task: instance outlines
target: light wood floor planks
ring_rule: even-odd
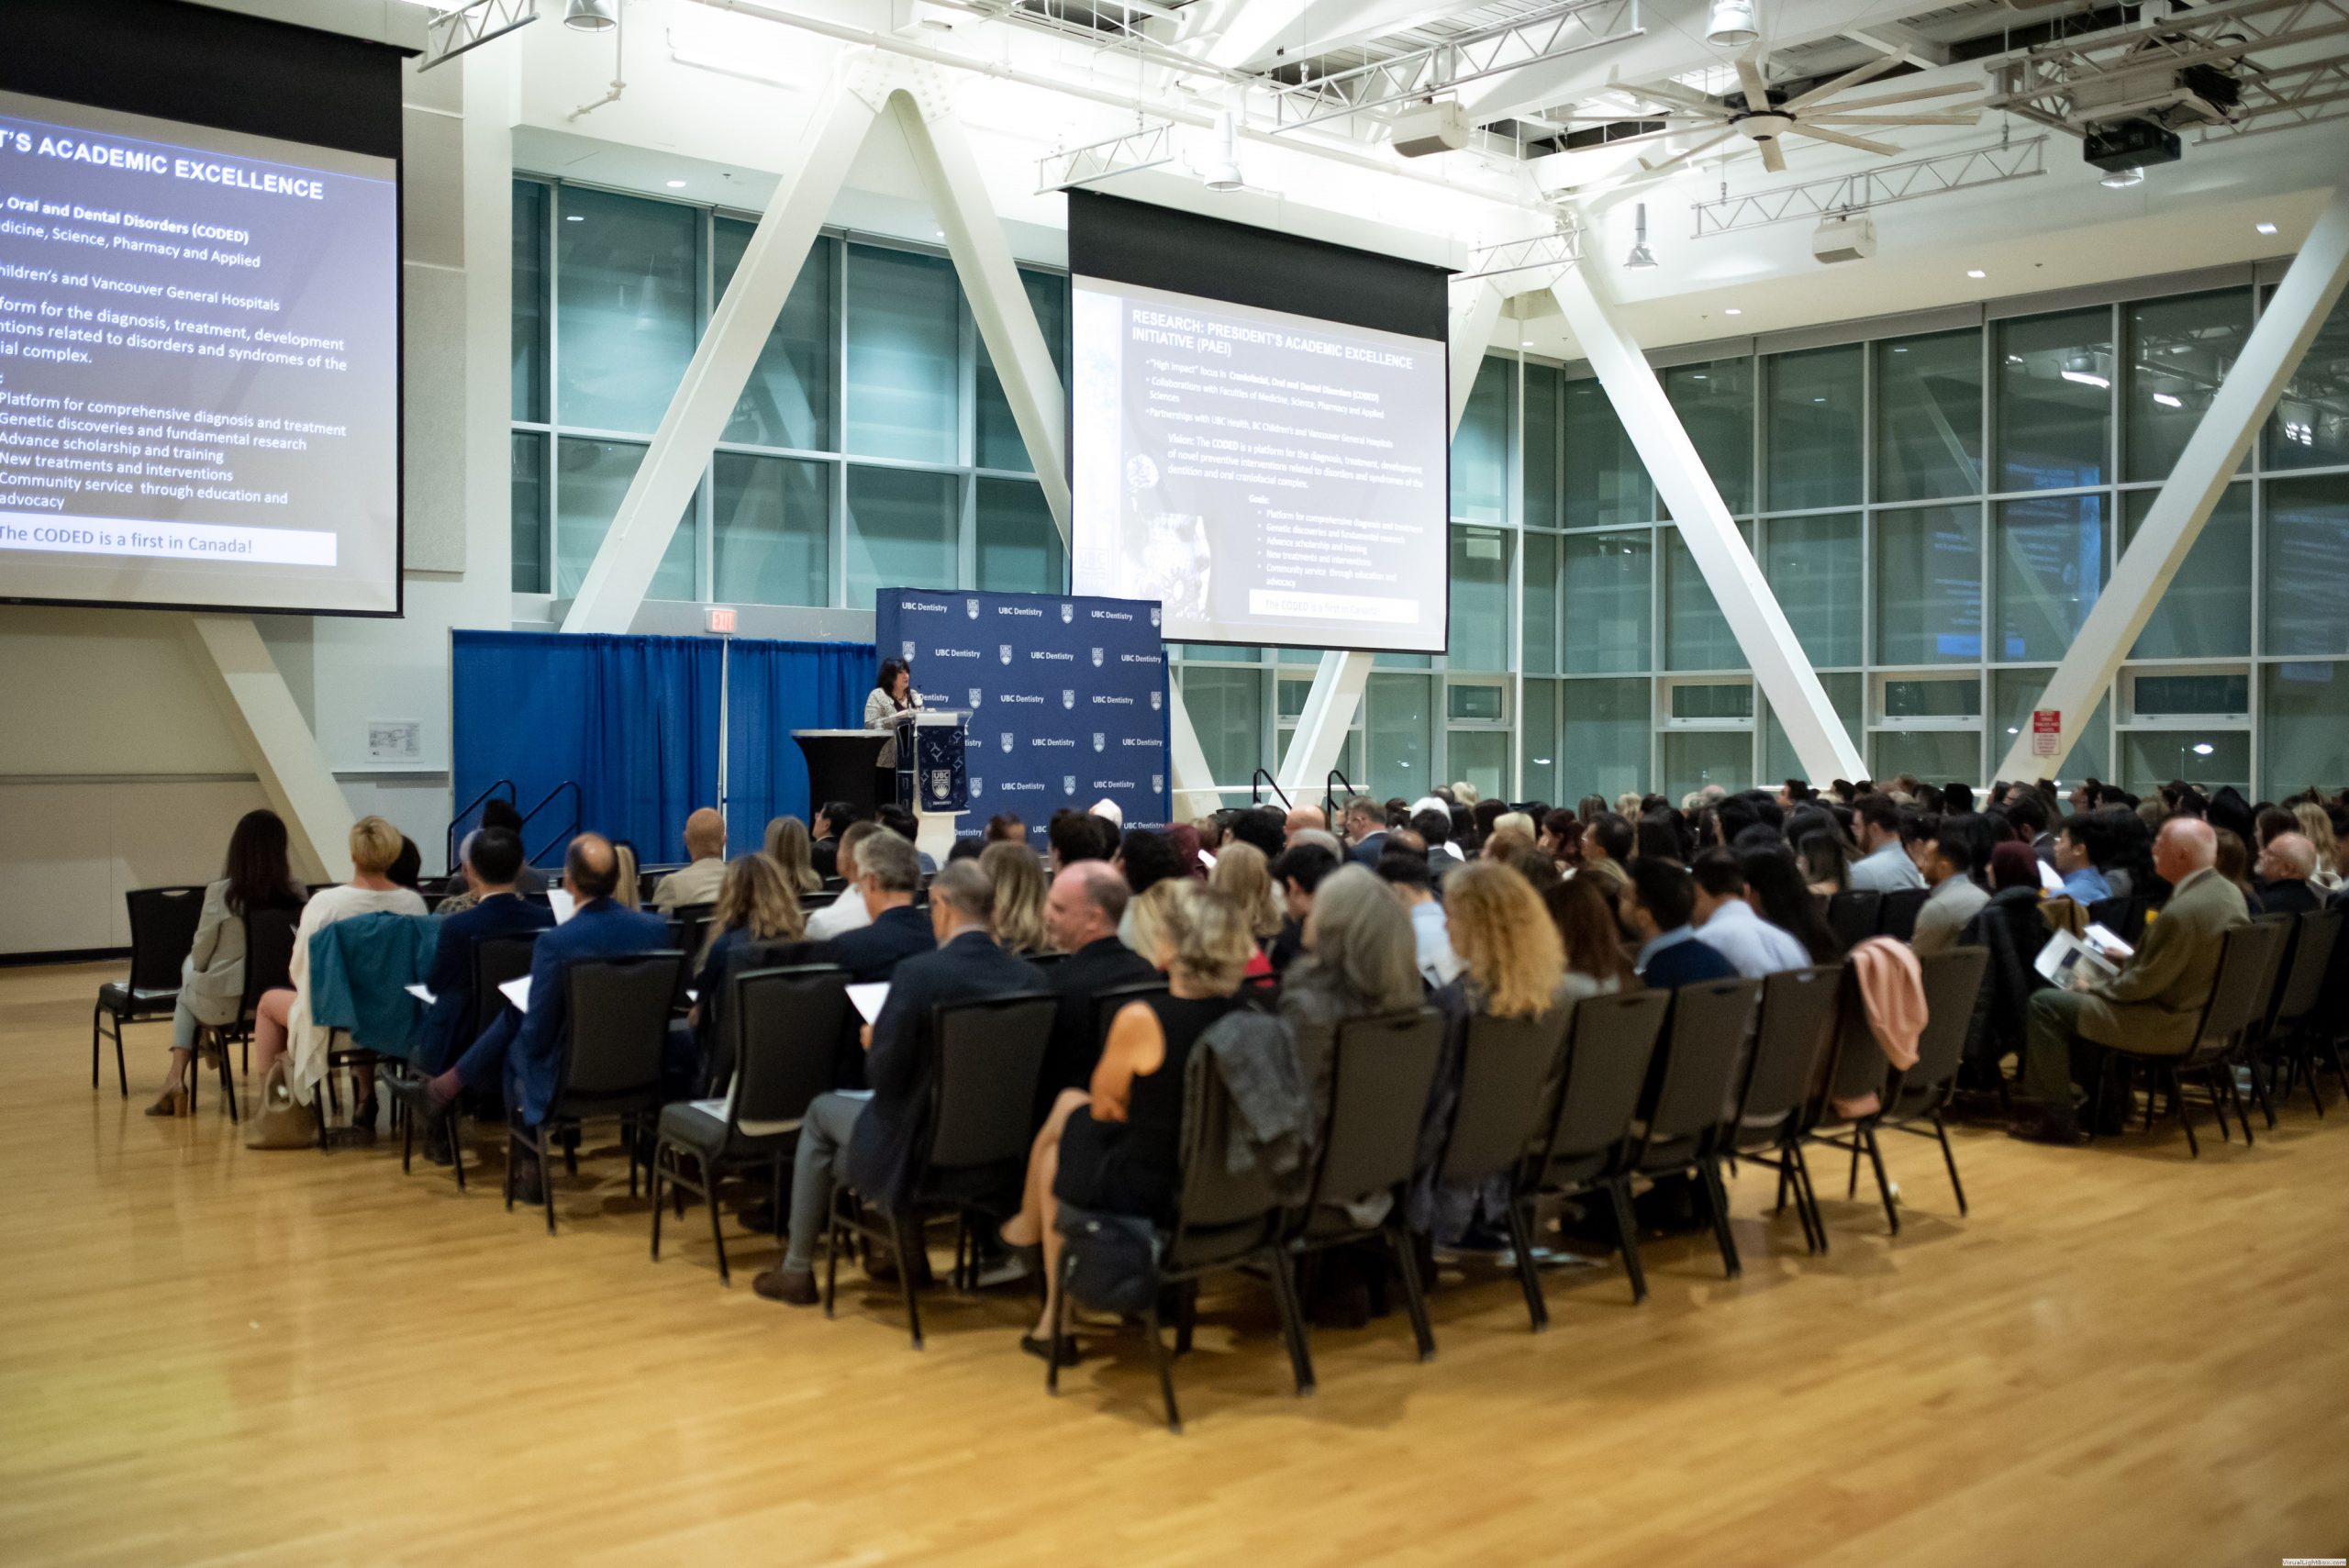
[[[0,1046],[7,1086],[0,1179],[0,1564],[2251,1564],[2349,1552],[2349,1114],[2318,1122],[2304,1099],[2254,1151],[2209,1140],[2198,1162],[2173,1133],[2071,1154],[1968,1131],[1959,1148],[1975,1218],[1959,1221],[1931,1144],[1902,1139],[1887,1152],[1909,1205],[1897,1243],[1871,1201],[1828,1203],[1833,1253],[1809,1260],[1758,1172],[1731,1184],[1746,1276],[1725,1284],[1709,1240],[1651,1249],[1652,1301],[1635,1310],[1617,1269],[1552,1278],[1553,1331],[1533,1338],[1508,1279],[1447,1275],[1434,1307],[1440,1359],[1415,1364],[1401,1316],[1361,1332],[1318,1334],[1319,1396],[1293,1399],[1266,1307],[1243,1289],[1212,1298],[1197,1351],[1178,1367],[1188,1432],[1161,1429],[1146,1353],[1131,1334],[1072,1373],[1056,1402],[1014,1342],[1023,1297],[932,1298],[928,1351],[909,1351],[893,1296],[848,1290],[838,1321],[758,1300],[747,1284],[772,1248],[741,1238],[734,1288],[720,1288],[697,1207],[656,1267],[611,1152],[558,1188],[562,1234],[549,1240],[535,1212],[502,1212],[493,1174],[461,1197],[442,1169],[400,1175],[395,1151],[248,1152],[206,1095],[195,1121],[147,1120],[168,1029],[132,1030],[132,1098],[86,1084],[87,1009],[106,966],[0,972]]]

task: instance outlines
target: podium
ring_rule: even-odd
[[[914,813],[918,822],[917,845],[942,867],[954,842],[959,817],[968,807],[968,790],[965,754],[967,711],[922,707],[905,712],[896,717],[896,804]]]
[[[810,791],[807,819],[811,824],[825,801],[844,801],[868,817],[880,803],[874,796],[877,757],[889,734],[881,730],[856,728],[852,729],[803,729],[791,731],[807,764]]]

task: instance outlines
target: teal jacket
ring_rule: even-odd
[[[357,1044],[384,1055],[408,1058],[424,1039],[425,1005],[404,988],[428,979],[441,918],[378,912],[338,921],[317,931],[311,938],[309,973],[311,1016],[318,1027],[342,1029]]]

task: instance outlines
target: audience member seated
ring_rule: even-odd
[[[1097,819],[1085,813],[1064,807],[1053,813],[1047,825],[1047,870],[1055,874],[1071,865],[1091,859],[1108,860],[1110,856],[1103,852],[1096,829]]]
[[[1247,808],[1233,813],[1228,827],[1227,844],[1245,844],[1256,849],[1268,863],[1278,856],[1287,846],[1287,835],[1281,814],[1271,806]]]
[[[841,836],[855,819],[855,809],[844,802],[830,800],[818,808],[812,827],[813,837],[810,848],[810,862],[821,877],[839,877],[838,854]]]
[[[1745,876],[1738,855],[1717,844],[1699,852],[1689,870],[1694,896],[1690,918],[1698,940],[1728,960],[1738,975],[1756,979],[1783,971],[1809,967],[1812,960],[1800,940],[1791,933],[1764,919],[1747,897]]]
[[[2042,909],[2041,863],[2032,844],[2014,840],[1995,846],[1990,859],[1991,893],[1987,903],[1973,917],[1961,939],[1964,944],[1983,947],[1988,955],[1986,976],[1968,1033],[1964,1084],[1984,1092],[1999,1086],[1998,1064],[2009,1052],[2021,1060],[2026,1047],[2024,1026],[2030,996],[2048,984],[2032,965],[2052,933]]]
[[[2311,793],[2292,808],[2301,834],[2310,843],[2316,864],[2307,880],[2319,893],[2329,895],[2344,886],[2339,865],[2338,840],[2331,817]]]
[[[501,828],[510,832],[525,843],[525,858],[515,882],[516,892],[526,895],[546,893],[550,884],[546,873],[529,862],[522,816],[514,802],[494,795],[483,803],[479,818],[480,829]]]
[[[854,846],[855,881],[841,899],[857,898],[866,913],[867,922],[807,951],[807,961],[840,964],[853,984],[887,982],[901,961],[930,951],[935,944],[931,919],[912,903],[921,878],[912,842],[882,828]],[[984,876],[974,864],[973,873]]]
[[[695,810],[686,820],[684,836],[690,864],[662,877],[653,888],[652,903],[662,915],[672,914],[679,907],[714,903],[725,878],[726,828],[722,816],[714,808],[705,807]]]
[[[1446,904],[1436,901],[1432,878],[1422,854],[1392,850],[1379,860],[1375,873],[1386,884],[1409,917],[1413,930],[1417,965],[1424,982],[1431,991],[1451,985],[1461,972],[1461,961],[1455,954],[1448,934]]]
[[[1643,856],[1631,863],[1629,877],[1618,898],[1621,920],[1642,944],[1634,966],[1647,988],[1674,989],[1683,984],[1736,976],[1736,967],[1718,950],[1698,940],[1693,925],[1696,884],[1688,871],[1674,862]]]
[[[475,902],[470,908],[441,920],[427,985],[433,996],[424,1022],[424,1037],[412,1063],[419,1073],[429,1076],[445,1071],[471,1040],[459,1038],[461,1029],[474,1012],[473,984],[476,950],[483,941],[495,938],[547,930],[556,923],[550,906],[522,897],[515,891],[523,855],[519,838],[504,828],[483,828],[468,836],[461,847],[461,872]],[[436,1143],[428,1139],[428,1155],[434,1153]]]
[[[916,846],[917,861],[920,875],[926,877],[934,875],[938,868],[933,857],[919,849],[918,844],[918,822],[913,812],[891,802],[876,810],[875,819],[881,827]]]
[[[2220,876],[2232,884],[2245,898],[2247,913],[2255,917],[2266,912],[2251,876],[2252,861],[2243,839],[2231,828],[2215,828],[2216,853],[2214,867]]]
[[[1744,883],[1744,899],[1763,922],[1795,938],[1810,966],[1832,962],[1842,957],[1842,949],[1825,917],[1817,895],[1808,886],[1794,857],[1783,846],[1744,851],[1738,856],[1739,865]]]
[[[799,901],[774,860],[762,853],[740,856],[730,862],[709,923],[709,933],[694,983],[696,998],[685,1024],[686,1038],[676,1049],[690,1051],[698,1069],[709,1068],[732,976],[761,962],[761,950],[802,940],[807,924]],[[710,1074],[699,1069],[691,1075],[697,1084]],[[723,1085],[712,1083],[713,1093]]]
[[[1081,1088],[1089,1082],[1099,1052],[1094,996],[1104,990],[1155,980],[1158,973],[1150,961],[1129,948],[1118,937],[1130,898],[1125,884],[1107,862],[1088,859],[1066,867],[1053,878],[1042,917],[1051,941],[1068,957],[1045,971],[1048,984],[1061,998],[1041,1086],[1039,1120],[1063,1089]]]
[[[1840,831],[1823,824],[1800,833],[1794,840],[1796,858],[1807,889],[1814,895],[1825,896],[1849,890],[1851,859]]]
[[[1133,899],[1138,900],[1161,881],[1187,877],[1187,871],[1173,840],[1164,834],[1136,828],[1122,834],[1113,863],[1126,881]],[[1154,952],[1154,947],[1137,942],[1131,929],[1132,906],[1130,903],[1126,927],[1119,935],[1146,958]]]
[[[1583,826],[1574,812],[1562,808],[1550,810],[1542,819],[1542,833],[1537,847],[1564,871],[1577,867],[1581,859]]]
[[[1013,840],[998,840],[987,845],[978,857],[980,868],[987,876],[994,890],[993,931],[996,941],[1005,951],[1024,958],[1050,949],[1043,920],[1047,886],[1041,862],[1024,841],[1024,833]]]
[[[381,912],[421,916],[428,912],[419,894],[392,883],[386,874],[405,841],[397,829],[379,816],[362,817],[350,831],[349,851],[355,873],[350,884],[321,890],[304,904],[291,961],[292,988],[271,989],[257,1001],[254,1038],[254,1072],[265,1075],[279,1056],[291,1052],[289,1077],[294,1097],[306,1105],[325,1074],[329,1031],[312,1022],[309,1002],[310,938],[328,925],[355,916]],[[375,1106],[372,1070],[362,1070],[354,1126],[372,1127]]]
[[[186,1085],[200,1027],[222,1028],[238,1022],[245,982],[244,915],[262,910],[297,911],[302,906],[305,893],[290,869],[288,835],[283,820],[271,809],[248,811],[232,830],[222,876],[206,886],[191,951],[184,961],[173,1016],[170,1066],[161,1096],[145,1112],[151,1117],[187,1116],[192,1096]]]
[[[1046,1296],[1037,1324],[1020,1340],[1024,1351],[1049,1359],[1063,1242],[1055,1223],[1062,1202],[1089,1211],[1138,1217],[1171,1226],[1180,1185],[1186,1066],[1193,1048],[1212,1025],[1241,1005],[1237,995],[1253,943],[1243,909],[1214,889],[1184,880],[1152,891],[1163,906],[1156,925],[1156,962],[1167,975],[1168,990],[1119,1007],[1086,1089],[1063,1089],[1031,1149],[1021,1208],[1001,1229],[1003,1241],[1016,1248],[1040,1248]]]
[[[641,908],[640,864],[633,846],[626,840],[612,840],[617,870],[614,901],[632,912]]]
[[[1588,821],[1584,829],[1578,875],[1596,875],[1602,883],[1602,891],[1612,896],[1626,880],[1626,867],[1636,843],[1636,836],[1629,819],[1615,811],[1601,811]]]
[[[1561,940],[1565,966],[1562,985],[1565,998],[1573,1001],[1641,988],[1642,984],[1624,951],[1614,897],[1601,879],[1578,876],[1563,882],[1543,895],[1544,906]]]
[[[1180,874],[1190,880],[1204,882],[1208,866],[1201,854],[1203,840],[1195,825],[1187,822],[1173,823],[1163,830],[1163,836],[1169,842]]]
[[[1962,818],[1947,817],[1929,843],[1923,872],[1932,891],[1919,910],[1910,942],[1913,952],[1920,958],[1948,951],[1958,944],[1969,920],[1989,901],[1989,895],[1972,880],[1976,847],[1959,825]]]
[[[1313,890],[1303,920],[1303,953],[1286,971],[1278,998],[1279,1013],[1298,1039],[1300,1058],[1319,1097],[1327,1091],[1328,1042],[1336,1026],[1350,1018],[1405,1010],[1421,1006],[1424,995],[1410,919],[1374,872],[1355,864],[1329,870]]]
[[[813,846],[807,827],[794,816],[785,816],[771,819],[766,829],[763,852],[774,863],[794,898],[819,891],[823,882],[813,862]]]
[[[1285,974],[1304,949],[1304,928],[1319,884],[1340,866],[1341,856],[1334,849],[1307,842],[1289,848],[1267,868],[1281,895],[1286,921],[1266,951],[1275,974]]]
[[[1671,862],[1685,867],[1691,854],[1690,839],[1680,816],[1665,808],[1643,814],[1634,825],[1633,862],[1645,859]]]
[[[2069,1145],[2079,1136],[2075,1085],[2092,1090],[2105,1068],[2105,1048],[2117,1045],[2144,1054],[2183,1054],[2192,1048],[2202,1010],[2210,1000],[2226,931],[2248,920],[2242,895],[2214,870],[2216,836],[2206,821],[2181,817],[2166,823],[2154,844],[2154,873],[2174,887],[2169,899],[2120,973],[2109,981],[2040,991],[2030,999],[2022,1076],[2024,1095],[2037,1106],[2036,1118],[2013,1129],[2015,1137]]]
[[[1229,898],[1242,911],[1258,951],[1247,964],[1247,978],[1268,977],[1275,973],[1267,948],[1282,930],[1286,912],[1264,854],[1253,844],[1237,840],[1228,844],[1208,876],[1208,884]]]
[[[506,1007],[449,1069],[438,1074],[395,1083],[394,1091],[427,1123],[439,1119],[461,1092],[502,1085],[510,1114],[525,1127],[535,1127],[550,1110],[571,1025],[565,971],[572,962],[660,951],[668,943],[668,925],[655,915],[628,909],[615,902],[618,862],[612,844],[597,833],[581,833],[567,851],[563,884],[575,902],[572,918],[544,932],[535,943],[527,1012]],[[528,1204],[541,1201],[543,1174],[528,1154],[511,1155],[525,1163],[514,1173],[517,1196]],[[682,1095],[692,1063],[674,1047],[664,1058],[664,1079]]]
[[[1312,806],[1299,806],[1288,810],[1284,820],[1284,840],[1292,840],[1297,833],[1306,830],[1327,830],[1329,827],[1327,816],[1320,807]]]
[[[2098,863],[2110,856],[2109,838],[2104,826],[2093,813],[2078,813],[2067,817],[2055,836],[2053,864],[2062,880],[2062,891],[2083,907],[2114,895]]]
[[[1026,847],[1029,842],[1024,820],[1015,813],[1005,811],[996,813],[989,818],[983,837],[986,844],[1006,842]]]
[[[1854,807],[1858,843],[1863,854],[1849,869],[1849,886],[1855,891],[1887,892],[1924,887],[1923,878],[1903,840],[1901,807],[1887,795],[1879,793],[1860,797]]]
[[[910,954],[889,973],[890,992],[876,1019],[863,1030],[869,1095],[833,1092],[818,1095],[807,1108],[795,1155],[787,1249],[781,1263],[759,1275],[753,1284],[759,1296],[797,1306],[814,1305],[820,1296],[812,1272],[816,1248],[826,1230],[836,1184],[850,1180],[865,1197],[886,1207],[910,1197],[938,1073],[937,1045],[931,1030],[931,1011],[941,1003],[1045,988],[1044,977],[1035,967],[1003,951],[989,934],[994,888],[978,865],[958,862],[940,872],[931,885],[928,914],[894,903],[878,912],[867,936],[905,916],[927,919],[921,951]],[[860,879],[875,899],[910,893],[915,872],[910,842],[887,834],[868,845]]]
[[[858,889],[859,852],[862,846],[883,829],[868,819],[852,822],[844,830],[836,845],[838,873],[847,884],[832,902],[808,917],[807,935],[810,940],[828,940],[870,925],[871,917]]]
[[[413,840],[403,835],[400,840],[400,848],[392,863],[385,871],[385,878],[397,886],[422,894],[422,853]]]
[[[2257,893],[2262,913],[2301,914],[2322,907],[2326,896],[2312,884],[2318,869],[2318,856],[2310,840],[2299,832],[2281,832],[2270,840],[2259,858]]]
[[[1366,796],[1357,796],[1349,801],[1342,815],[1343,834],[1348,846],[1347,858],[1367,868],[1374,867],[1384,850],[1387,823],[1384,806]]]

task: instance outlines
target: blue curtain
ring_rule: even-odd
[[[718,805],[721,675],[726,645],[715,639],[471,631],[452,631],[452,805],[462,806],[498,778],[511,778],[525,813],[569,780],[579,786],[579,826],[631,843],[644,864],[684,861],[683,823],[693,808]],[[529,824],[526,839],[535,860],[552,863],[567,841],[557,832],[573,816],[566,798],[550,806]]]
[[[790,732],[798,728],[859,728],[876,666],[874,644],[736,639],[729,644],[727,730],[729,852],[740,854],[762,848],[765,825],[773,817],[789,815],[807,820],[810,807],[806,763]]]

